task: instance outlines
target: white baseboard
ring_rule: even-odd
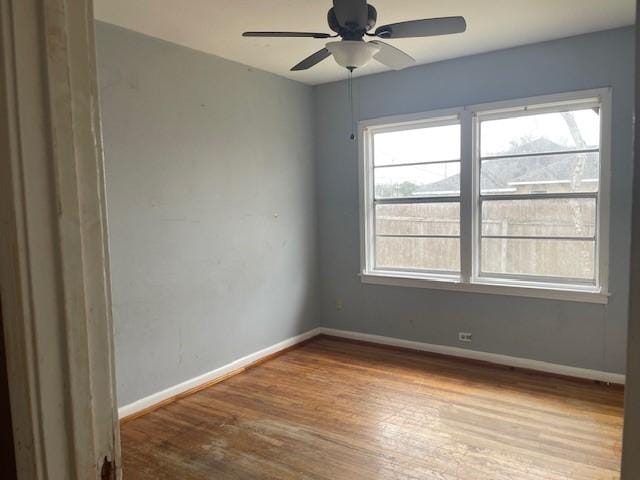
[[[323,334],[349,339],[365,341],[378,344],[401,347],[416,350],[482,361],[502,365],[568,376],[617,384],[625,384],[625,375],[562,365],[510,356],[471,350],[455,347],[431,344],[376,335],[322,327],[318,327],[241,358],[211,371],[141,399],[119,408],[118,413],[120,418],[128,417],[166,401],[192,389],[216,380],[230,373],[248,366],[261,359],[314,337]]]
[[[416,350],[482,361],[502,365],[585,379],[624,385],[626,375],[614,373],[555,364],[541,361],[484,352],[449,346],[438,345],[364,333],[320,327],[320,333],[333,336],[385,345],[400,347]]]
[[[321,333],[320,328],[316,328],[302,334],[284,340],[276,344],[236,360],[223,366],[151,395],[121,407],[118,410],[119,418],[127,417],[154,406],[194,388],[213,381],[230,373],[247,366],[263,358],[300,343]]]

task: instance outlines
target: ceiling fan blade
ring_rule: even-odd
[[[369,42],[378,45],[381,49],[372,57],[377,61],[395,70],[400,70],[415,64],[416,60],[401,50],[384,42],[377,40]]]
[[[334,9],[337,20],[342,27],[352,30],[357,30],[366,27],[368,16],[367,0],[333,0]]]
[[[466,22],[464,17],[458,16],[446,17],[409,21],[396,23],[382,26],[376,29],[375,35],[381,38],[400,38],[423,37],[460,33],[466,31]]]
[[[331,54],[327,48],[323,48],[303,60],[295,66],[291,68],[291,71],[299,71],[308,69],[314,66],[331,55]]]
[[[321,39],[330,38],[332,35],[326,33],[304,32],[286,32],[266,31],[262,32],[254,31],[249,31],[242,34],[245,37],[299,37],[316,38]]]

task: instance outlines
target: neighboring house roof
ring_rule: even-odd
[[[599,165],[597,153],[578,155],[572,154],[489,160],[484,160],[482,167],[482,187],[486,190],[505,190],[512,189],[516,185],[571,182],[577,174],[579,180],[585,181],[599,178]],[[540,138],[514,147],[504,154],[510,155],[520,153],[524,154],[545,151],[558,151],[566,148],[548,140]],[[428,185],[428,192],[433,193],[457,190],[460,184],[460,175],[456,174]]]
[[[538,183],[553,181],[571,181],[577,172],[580,180],[597,179],[599,175],[598,160],[598,154],[591,153],[578,156],[555,156],[543,157],[544,161],[536,169],[529,168],[527,172],[516,179],[512,180],[511,184]]]

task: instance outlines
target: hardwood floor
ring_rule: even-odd
[[[623,389],[446,358],[321,337],[230,379],[122,425],[122,441],[125,480],[302,479],[357,480],[393,479],[464,480],[590,480],[619,479],[623,401]]]

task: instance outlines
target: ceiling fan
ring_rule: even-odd
[[[404,52],[378,39],[389,39],[423,37],[460,33],[466,30],[465,18],[459,16],[414,20],[385,25],[377,28],[371,33],[376,24],[377,10],[365,0],[333,0],[333,6],[328,12],[328,22],[330,29],[336,34],[305,32],[252,31],[243,33],[244,37],[298,37],[323,39],[341,37],[343,40],[328,42],[324,48],[309,56],[293,67],[292,71],[306,70],[332,55],[338,64],[352,71],[369,63],[372,58],[389,67],[398,70],[414,64],[415,60]],[[364,37],[375,37],[376,40],[364,41]]]

